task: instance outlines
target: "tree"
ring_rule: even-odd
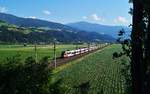
[[[143,6],[144,6],[145,16],[145,39],[144,46],[145,50],[144,57],[145,55],[144,60],[144,64],[145,70],[144,71],[145,73],[144,76],[145,74],[144,79],[145,80],[144,84],[145,82],[144,86],[145,84],[144,90],[145,92],[150,93],[150,1],[148,0],[142,0]]]
[[[132,80],[132,89],[133,87],[132,91],[133,89],[132,93],[135,94],[142,94],[143,84],[143,73],[144,75],[143,70],[143,47],[142,49],[143,41],[142,43],[143,38],[142,36],[144,31],[142,27],[143,19],[143,6],[141,1],[139,0],[133,0],[133,24],[131,38],[132,39],[131,43],[132,51],[131,49],[132,55],[131,60],[131,64]]]
[[[133,3],[133,9],[131,8],[129,13],[132,15],[133,15],[133,23],[132,27],[131,42],[131,50],[126,50],[125,46],[124,45],[128,44],[128,41],[126,40],[124,40],[121,42],[123,50],[131,59],[131,68],[132,80],[133,94],[149,94],[150,92],[150,1],[148,0],[128,0]],[[131,56],[130,54],[127,54],[131,52]],[[120,41],[121,39],[122,38],[118,39]],[[118,54],[114,54],[115,56]]]
[[[145,69],[143,56],[144,50],[143,52],[144,45],[143,47],[144,41],[143,42],[144,38],[144,8],[143,4],[141,0],[129,0],[130,4],[132,1],[133,5],[133,9],[131,8],[129,13],[133,16],[132,30],[131,35],[131,40],[129,39],[125,39],[119,38],[118,40],[120,41],[121,39],[122,48],[124,52],[122,55],[127,54],[127,56],[129,56],[131,60],[131,71],[132,81],[131,79],[132,83],[132,94],[143,94],[144,88],[144,81],[145,71],[144,71]],[[123,34],[123,30],[122,30],[118,33],[120,33],[119,36]]]
[[[0,64],[0,94],[64,94],[65,90],[62,86],[61,88],[61,80],[57,81],[52,83],[52,73],[50,69],[49,70],[49,65],[47,57],[43,58],[41,61],[37,62],[36,62],[34,58],[30,57],[26,59],[24,63],[21,63],[20,59],[17,57],[12,57],[14,58],[9,58],[4,64]]]

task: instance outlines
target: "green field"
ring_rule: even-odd
[[[66,94],[79,94],[77,88],[74,88],[84,83],[88,83],[89,81],[89,94],[127,94],[126,91],[126,86],[125,82],[126,82],[124,75],[121,72],[123,65],[121,65],[121,62],[127,63],[129,62],[127,57],[124,56],[124,57],[113,60],[112,57],[113,52],[117,51],[121,51],[121,47],[117,45],[111,45],[103,50],[92,54],[78,60],[70,63],[70,64],[62,66],[54,71],[56,74],[56,79],[63,79],[63,83],[68,89]]]
[[[6,59],[8,57],[17,56],[15,55],[20,55],[22,60],[23,60],[28,57],[31,56],[35,57],[35,52],[34,47],[35,49],[34,45],[29,45],[26,47],[25,47],[22,45],[0,45],[0,61],[2,61]],[[53,45],[37,45],[37,56],[38,60],[42,58],[42,57],[49,56],[50,60],[51,59],[54,57],[53,54],[54,53],[53,49]],[[76,47],[76,45],[71,45],[71,44],[69,45],[57,45],[56,48],[56,53],[57,57],[60,57],[61,56],[61,52],[66,50],[75,49]],[[82,47],[87,45],[79,45],[79,47]]]
[[[122,73],[122,68],[125,67],[121,64],[122,62],[126,63],[130,62],[128,58],[124,56],[113,60],[112,58],[112,54],[115,52],[117,52],[121,51],[121,47],[120,45],[116,45],[114,44],[98,51],[90,54],[86,56],[62,66],[59,67],[53,71],[55,75],[54,76],[53,80],[62,79],[62,83],[67,89],[66,93],[64,94],[79,94],[79,90],[77,87],[85,83],[87,84],[86,88],[88,88],[89,92],[89,94],[126,94],[127,89],[125,77]],[[12,56],[20,54],[23,61],[26,57],[32,56],[35,56],[34,45],[29,45],[26,47],[25,47],[22,45],[0,45],[0,60],[4,60],[7,57],[12,57]],[[49,56],[51,60],[53,57],[53,45],[38,45],[37,47],[38,59],[40,59],[45,56]],[[75,49],[76,47],[76,45],[57,45],[57,49],[56,52],[58,57],[60,56],[62,51],[70,49]],[[82,47],[86,45],[81,45],[79,46]]]

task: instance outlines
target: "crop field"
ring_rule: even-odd
[[[6,59],[8,57],[17,56],[15,55],[20,55],[21,59],[23,60],[28,57],[31,56],[35,57],[35,46],[33,45],[28,45],[25,47],[22,45],[0,45],[0,61],[2,61]],[[38,60],[42,58],[43,57],[48,56],[51,60],[54,56],[53,55],[54,52],[53,49],[53,45],[37,45],[37,56]],[[56,48],[56,53],[57,57],[60,57],[61,56],[61,52],[66,50],[75,49],[76,49],[76,45],[71,45],[71,44],[69,45],[57,45]],[[77,45],[80,47],[86,47],[86,45]]]
[[[66,94],[79,94],[79,87],[83,89],[81,90],[88,90],[89,94],[127,94],[126,91],[126,81],[124,76],[121,72],[123,65],[121,64],[122,62],[126,63],[130,62],[128,58],[124,56],[113,60],[112,57],[113,52],[121,50],[120,46],[118,45],[112,45],[110,46],[105,48],[101,51],[96,52],[78,60],[71,62],[70,61],[71,66],[63,67],[63,69],[61,68],[56,69],[55,74],[55,79],[62,79],[62,83],[67,87],[67,91]]]

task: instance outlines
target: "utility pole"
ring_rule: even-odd
[[[90,42],[88,42],[88,53],[90,50]]]
[[[37,46],[36,42],[34,46],[35,56],[35,60],[37,63]]]
[[[57,67],[56,56],[56,39],[54,39],[54,63],[55,69]]]
[[[76,43],[76,49],[78,49],[78,43]]]

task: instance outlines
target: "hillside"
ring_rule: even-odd
[[[60,30],[49,30],[34,28],[27,28],[14,25],[6,23],[2,21],[0,21],[0,40],[1,42],[14,43],[36,43],[34,42],[41,43],[48,43],[53,42],[53,39],[57,39],[57,41],[63,43],[80,42],[110,42],[114,41],[114,39],[108,36],[104,36],[100,34],[93,32],[89,32],[81,31],[83,32],[76,31]]]
[[[74,28],[78,28],[80,30],[84,30],[90,32],[96,32],[102,34],[104,34],[112,36],[116,38],[119,37],[117,35],[119,31],[120,30],[124,28],[127,32],[129,35],[130,28],[129,28],[125,26],[112,26],[106,25],[96,24],[85,22],[75,22],[77,23],[72,23],[66,24],[69,26]]]
[[[26,18],[18,17],[10,14],[0,13],[0,20],[4,21],[8,23],[23,27],[30,27],[43,28],[43,27],[51,29],[59,29],[72,30],[76,30],[68,26],[58,23],[47,21],[38,19]]]

